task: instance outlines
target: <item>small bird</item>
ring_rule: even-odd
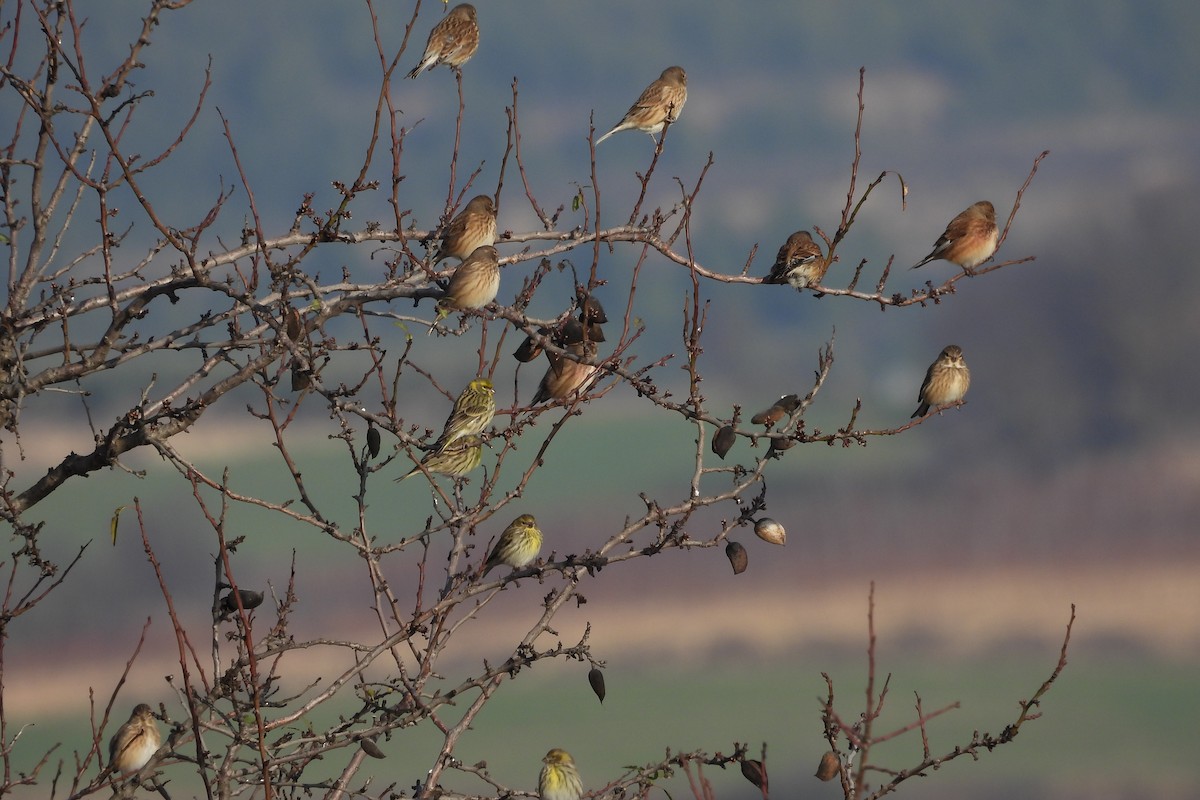
[[[395,481],[400,482],[422,472],[422,464],[426,472],[457,478],[462,477],[479,466],[482,460],[482,441],[478,435],[467,435],[425,454],[419,465]]]
[[[542,760],[544,765],[539,775],[538,788],[541,800],[579,800],[583,793],[583,785],[573,757],[565,750],[554,748],[549,751]]]
[[[923,417],[928,413],[931,407],[942,407],[957,403],[963,399],[970,385],[970,372],[965,362],[961,348],[955,344],[945,347],[938,357],[929,367],[919,392],[918,398],[920,404],[910,418]]]
[[[799,290],[819,284],[827,268],[820,246],[814,242],[809,232],[801,230],[791,234],[784,245],[779,249],[775,262],[764,282],[772,284],[789,284]]]
[[[503,532],[486,560],[481,577],[485,577],[494,567],[505,565],[517,569],[528,565],[536,559],[542,546],[543,536],[533,515],[523,514],[512,521]]]
[[[135,707],[128,721],[122,724],[109,743],[109,766],[115,774],[125,774],[141,770],[150,760],[161,744],[161,736],[150,706],[143,703]]]
[[[437,302],[437,321],[457,310],[479,309],[491,303],[497,297],[500,281],[500,268],[498,262],[498,251],[492,245],[483,245],[475,249],[456,269],[449,281],[444,294]]]
[[[546,352],[550,363],[530,404],[535,405],[547,400],[563,400],[581,389],[599,370],[598,366],[573,360],[556,353]],[[568,345],[564,348],[568,353],[583,359],[592,359],[598,350],[594,341],[582,341]]]
[[[457,70],[475,54],[479,44],[479,31],[476,15],[476,9],[471,4],[463,3],[450,10],[444,18],[435,25],[430,34],[423,54],[420,61],[406,77],[414,78],[426,69],[441,64],[447,64]]]
[[[940,259],[948,261],[968,271],[981,264],[992,256],[996,250],[999,233],[996,222],[994,205],[988,201],[978,201],[959,214],[950,222],[943,233],[937,240],[932,251],[911,269],[916,269],[934,260]]]
[[[435,256],[435,264],[452,257],[457,259],[461,262],[467,259],[476,248],[486,245],[494,245],[496,238],[497,227],[495,206],[491,196],[479,195],[470,200],[464,208],[450,221],[443,234]]]
[[[648,86],[615,127],[595,142],[597,146],[615,133],[626,130],[635,129],[645,132],[653,138],[655,134],[662,130],[666,122],[676,122],[687,100],[687,81],[684,69],[678,66],[671,66],[664,70],[659,77]]]
[[[442,432],[434,446],[434,450],[440,450],[449,444],[463,437],[482,433],[493,420],[496,409],[495,393],[491,379],[481,377],[471,381],[455,401],[451,412],[444,424]]]

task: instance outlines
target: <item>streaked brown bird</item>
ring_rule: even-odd
[[[957,403],[963,399],[970,385],[970,372],[965,362],[961,348],[955,344],[945,347],[938,357],[929,367],[919,392],[919,406],[910,418],[922,417],[929,413],[931,407],[942,407]]]
[[[440,448],[432,450],[423,457],[420,464],[395,481],[400,482],[422,472],[422,464],[427,472],[457,478],[462,477],[479,466],[482,460],[482,441],[478,435],[469,435],[458,439]]]
[[[485,195],[478,195],[470,200],[464,208],[450,221],[443,234],[434,259],[435,264],[452,257],[462,261],[469,257],[478,247],[495,244],[497,230],[496,213],[492,197]]]
[[[109,742],[109,766],[115,774],[125,774],[141,770],[150,760],[161,744],[161,736],[150,706],[143,703],[135,707],[128,721],[121,725]]]
[[[582,389],[599,370],[598,366],[573,360],[559,354],[546,351],[550,363],[530,404],[535,405],[548,400],[563,400]],[[596,344],[591,341],[584,341],[568,345],[563,349],[572,355],[589,360],[595,357],[597,350]]]
[[[498,294],[500,279],[500,268],[498,262],[498,251],[492,245],[485,245],[476,248],[456,269],[448,284],[444,296],[437,301],[437,319],[439,320],[456,310],[479,309],[492,302]]]
[[[596,146],[616,133],[624,130],[635,129],[647,133],[653,139],[654,135],[662,130],[667,121],[674,123],[678,118],[687,100],[687,81],[684,69],[678,66],[671,66],[664,70],[659,77],[648,86],[615,127],[596,141]]]
[[[932,252],[911,268],[916,269],[934,260],[946,260],[968,271],[981,264],[993,255],[997,247],[999,233],[993,204],[988,201],[978,201],[955,217],[935,243]]]
[[[426,69],[431,68],[439,64],[446,64],[457,70],[475,54],[479,44],[479,31],[475,8],[471,4],[463,3],[452,8],[443,19],[435,25],[430,34],[423,54],[420,61],[406,77],[414,78]]]
[[[772,284],[788,284],[799,290],[817,285],[824,276],[827,266],[820,247],[812,238],[808,231],[802,230],[791,234],[784,245],[779,249],[775,262],[764,282]]]

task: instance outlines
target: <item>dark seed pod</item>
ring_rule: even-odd
[[[532,336],[528,336],[513,354],[514,358],[523,363],[527,363],[537,358],[544,351],[539,342]],[[547,331],[544,328],[539,330],[539,334],[546,335]]]
[[[289,308],[286,314],[286,333],[289,339],[294,342],[299,341],[302,330],[302,323],[301,316],[298,310],[294,308]]]
[[[799,406],[801,402],[801,398],[795,394],[788,394],[776,401],[774,405],[782,409],[787,414],[793,413]]]
[[[599,668],[592,667],[588,674],[588,680],[591,687],[601,703],[603,703],[606,693],[605,680],[602,672]]]
[[[291,390],[297,392],[308,389],[311,385],[311,372],[302,366],[298,360],[292,362],[291,369]]]
[[[748,565],[748,555],[743,545],[737,542],[731,541],[727,545],[726,550],[726,554],[731,564],[734,574],[739,574],[745,571]]]
[[[711,445],[712,452],[723,460],[736,441],[736,434],[734,428],[730,425],[726,425],[717,430],[712,440]]]
[[[754,785],[766,794],[768,790],[768,780],[765,768],[760,761],[747,759],[741,762],[741,770],[744,777]]]
[[[248,611],[262,604],[264,597],[263,593],[245,589],[237,589],[243,608]],[[237,613],[238,604],[231,590],[225,594],[220,600],[221,620],[228,619],[230,615]]]
[[[368,452],[371,458],[375,458],[379,456],[381,445],[381,436],[378,429],[373,426],[368,427],[367,436],[366,435]]]
[[[584,289],[580,286],[577,292],[577,296],[580,306],[580,319],[588,323],[597,324],[602,324],[608,321],[606,313],[599,300],[592,296],[584,294]]]
[[[792,448],[796,444],[796,440],[785,436],[778,435],[771,437],[768,449],[768,455],[772,455],[776,453],[780,453]]]
[[[568,318],[563,324],[559,332],[557,339],[559,344],[564,347],[569,345],[580,344],[584,341],[584,327],[579,321],[573,318]]]
[[[589,342],[604,342],[606,338],[603,332],[601,325],[597,323],[587,323],[585,326],[585,335]]]
[[[786,533],[784,528],[781,524],[774,520],[769,518],[763,518],[756,521],[754,528],[755,534],[761,539],[769,543],[777,545],[784,545],[786,541]]]
[[[769,408],[754,415],[751,419],[752,424],[760,425],[771,426],[778,422],[785,416],[786,412],[783,408],[777,405],[774,405]]]
[[[815,777],[822,781],[828,781],[833,779],[837,774],[839,770],[839,760],[835,753],[831,751],[827,751],[821,758]]]
[[[360,740],[360,748],[370,757],[378,759],[385,759],[386,755],[373,740],[364,738]]]

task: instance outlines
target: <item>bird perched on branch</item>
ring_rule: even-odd
[[[429,473],[458,478],[462,477],[479,466],[482,460],[482,439],[477,435],[468,435],[455,440],[439,448],[433,449],[424,456],[419,464],[403,476],[394,480],[400,482],[422,472],[422,467]]]
[[[481,577],[485,577],[495,567],[505,565],[517,569],[528,565],[538,557],[543,541],[543,535],[537,525],[535,517],[529,514],[523,514],[512,521],[503,532],[486,560]]]
[[[562,400],[581,390],[599,369],[596,365],[577,361],[559,354],[547,351],[547,357],[550,363],[530,404],[535,405],[548,400]],[[586,361],[595,357],[597,350],[596,342],[585,340],[563,346],[565,351]]]
[[[541,800],[579,800],[583,793],[582,781],[572,756],[565,750],[554,748],[549,751],[543,759],[544,766],[539,775],[538,787]]]
[[[125,774],[141,770],[150,760],[161,744],[161,736],[150,706],[143,703],[135,707],[128,721],[121,725],[109,742],[109,766],[115,774]]]
[[[671,66],[664,70],[659,77],[648,86],[615,127],[596,141],[596,146],[617,132],[632,129],[636,129],[647,133],[651,138],[662,129],[668,121],[675,122],[679,117],[687,98],[687,81],[684,69],[678,66]]]
[[[457,70],[475,54],[479,44],[479,31],[475,8],[471,4],[463,3],[450,10],[444,18],[435,25],[430,34],[423,54],[420,61],[406,77],[414,78],[426,69],[442,64],[446,64]]]
[[[919,392],[919,406],[910,418],[923,417],[928,413],[931,407],[941,407],[960,402],[964,397],[970,385],[970,372],[965,362],[961,348],[956,345],[949,345],[943,350],[935,361],[929,367]]]
[[[495,244],[497,228],[495,207],[492,198],[486,195],[478,195],[470,200],[464,208],[449,222],[442,236],[434,258],[435,264],[452,257],[464,261],[478,247]]]
[[[784,245],[779,249],[775,262],[764,282],[772,284],[789,284],[798,289],[802,289],[819,284],[827,268],[820,246],[815,243],[808,231],[801,230],[791,234]]]
[[[911,269],[916,269],[934,260],[946,260],[968,271],[981,264],[993,255],[997,247],[999,231],[996,224],[995,209],[990,201],[978,201],[959,214],[950,222],[943,233],[936,241],[932,251]]]
[[[436,319],[440,320],[456,310],[479,309],[492,302],[497,297],[500,281],[500,268],[498,262],[498,251],[492,245],[484,245],[476,248],[456,269],[447,286],[444,295],[437,301],[437,314]]]
[[[496,409],[495,395],[492,380],[481,377],[470,381],[454,402],[451,412],[444,424],[442,432],[434,446],[434,450],[439,450],[462,437],[481,434],[492,422]]]

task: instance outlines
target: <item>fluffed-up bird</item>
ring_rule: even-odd
[[[534,561],[540,552],[543,540],[543,536],[533,515],[523,514],[512,521],[503,532],[486,560],[481,577],[485,577],[493,568],[504,565],[517,569],[526,566]]]
[[[573,757],[564,749],[554,748],[547,752],[542,761],[544,765],[539,775],[538,786],[540,800],[579,800],[583,793],[582,781]]]
[[[530,404],[535,405],[548,400],[563,400],[582,389],[599,370],[598,366],[574,360],[556,353],[546,351],[550,363]],[[581,359],[590,360],[595,357],[597,350],[596,342],[584,340],[580,342],[566,345],[563,350]]]
[[[817,285],[824,276],[827,266],[820,247],[812,238],[808,231],[802,230],[791,234],[783,246],[779,249],[775,262],[764,282],[772,284],[788,284],[797,289],[802,289]]]
[[[929,412],[931,407],[942,407],[957,403],[963,399],[970,385],[970,372],[965,362],[961,348],[957,345],[949,345],[943,349],[939,356],[929,367],[919,392],[919,406],[910,418],[923,417]]]
[[[987,201],[980,201],[973,204],[955,217],[935,243],[932,251],[911,269],[916,269],[934,260],[946,260],[968,271],[983,263],[995,253],[999,235],[993,203]]]
[[[496,409],[495,395],[492,380],[481,377],[470,381],[454,402],[452,409],[443,426],[443,430],[433,449],[438,450],[463,437],[482,433],[492,422]]]
[[[491,196],[479,195],[470,200],[464,208],[449,222],[442,236],[434,258],[435,264],[452,257],[464,262],[479,246],[495,244],[497,227],[495,206]]]
[[[443,475],[455,478],[462,477],[479,466],[482,460],[482,439],[477,435],[468,435],[455,440],[439,448],[435,448],[426,454],[418,465],[395,481],[400,482],[422,472],[422,468],[430,473]]]
[[[477,21],[476,10],[472,4],[463,3],[452,8],[443,19],[436,24],[429,35],[425,49],[420,61],[406,77],[414,78],[426,69],[431,68],[439,64],[446,64],[457,70],[475,54],[479,44],[479,29]]]
[[[615,127],[595,142],[597,146],[616,132],[632,129],[643,131],[652,137],[660,132],[668,121],[674,123],[679,117],[687,98],[687,81],[684,69],[679,66],[671,66],[664,70],[659,77],[648,86]]]
[[[460,310],[479,309],[492,302],[497,297],[500,281],[500,268],[498,262],[498,251],[492,245],[484,245],[476,248],[456,269],[449,281],[444,294],[437,302],[437,320],[442,319],[453,311]]]
[[[135,707],[128,721],[121,725],[109,742],[109,764],[114,774],[125,774],[141,770],[150,760],[161,744],[161,737],[151,707],[143,703]]]

